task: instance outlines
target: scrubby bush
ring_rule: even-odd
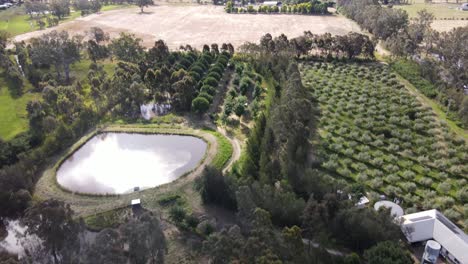
[[[215,78],[211,77],[208,77],[204,79],[203,84],[204,85],[208,85],[213,87],[217,87],[218,86],[218,82]]]
[[[212,71],[214,72],[210,72],[207,76],[207,77],[211,77],[214,78],[214,79],[219,81],[221,79],[221,75],[216,72]]]
[[[206,92],[200,92],[198,95],[198,97],[201,97],[206,99],[211,104],[213,100],[213,96],[209,94]]]
[[[197,113],[202,113],[206,112],[209,109],[210,103],[205,97],[203,97],[200,96],[193,99],[192,104],[192,111],[196,112]]]
[[[200,93],[207,93],[213,96],[216,92],[216,90],[213,86],[207,85],[206,84],[204,85],[200,88]]]

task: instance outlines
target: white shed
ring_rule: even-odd
[[[383,200],[385,201],[379,201],[374,204],[374,208],[377,212],[382,206],[391,210],[391,215],[394,217],[399,217],[403,216],[404,212],[402,208],[397,204],[393,202]]]
[[[137,207],[141,206],[141,200],[139,199],[135,199],[131,200],[131,206],[133,207]]]
[[[281,2],[275,1],[264,1],[262,4],[262,5],[267,6],[280,6],[281,4]]]
[[[434,209],[426,211],[405,215],[399,219],[402,221],[401,228],[409,243],[422,242],[432,239],[438,242],[442,248],[440,254],[454,263],[468,263],[468,237],[464,232],[437,210]]]

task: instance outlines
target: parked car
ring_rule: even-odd
[[[468,3],[465,3],[461,5],[460,9],[464,11],[468,11]]]
[[[10,6],[5,5],[7,4],[4,4],[0,5],[0,10],[4,10],[8,8]]]

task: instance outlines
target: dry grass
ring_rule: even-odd
[[[458,9],[461,5],[461,3],[458,4],[453,1],[448,2],[442,1],[435,1],[431,4],[427,3],[424,3],[424,1],[417,0],[411,4],[407,5],[402,5],[393,7],[407,11],[410,18],[416,17],[418,12],[425,9],[429,12],[434,14],[435,20],[432,25],[435,30],[442,31],[448,31],[456,27],[460,27],[468,25],[468,11],[463,11]]]
[[[182,44],[189,44],[195,47],[200,48],[205,44],[230,42],[237,47],[247,41],[256,42],[266,33],[274,35],[279,35],[283,33],[290,37],[301,35],[305,31],[309,30],[316,34],[328,32],[335,34],[345,34],[351,31],[360,31],[358,26],[353,22],[341,16],[336,15],[324,16],[292,15],[274,15],[226,14],[222,6],[204,5],[174,5],[162,4],[144,9],[145,13],[141,14],[138,8],[130,8],[105,12],[101,14],[95,14],[62,24],[53,29],[58,30],[66,30],[73,34],[82,34],[91,27],[96,26],[101,28],[110,33],[110,37],[116,37],[121,32],[133,33],[143,39],[143,44],[147,47],[151,47],[156,39],[162,39],[167,42],[170,48],[176,49]],[[17,36],[16,41],[25,40],[42,34],[52,29],[41,31],[33,32]]]

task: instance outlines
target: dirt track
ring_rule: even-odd
[[[130,32],[143,39],[143,44],[147,47],[151,47],[156,39],[164,39],[171,49],[176,49],[182,44],[189,44],[199,49],[204,44],[231,42],[236,48],[247,41],[257,42],[263,34],[270,33],[275,36],[283,33],[290,37],[295,37],[300,35],[305,31],[309,30],[314,33],[322,33],[329,32],[333,34],[345,34],[351,31],[360,31],[357,24],[341,16],[268,15],[234,14],[226,14],[221,6],[203,5],[169,5],[165,4],[146,8],[144,14],[139,14],[139,8],[133,8],[110,11],[92,15],[61,24],[53,28],[19,35],[15,37],[15,41],[20,41],[35,37],[52,30],[66,30],[73,34],[84,34],[87,29],[94,26],[101,27],[113,37],[117,36],[120,32]]]

